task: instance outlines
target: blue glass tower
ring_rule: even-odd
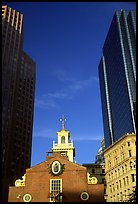
[[[106,148],[112,144],[125,134],[127,133],[136,132],[136,11],[126,11],[122,10],[120,11],[116,11],[113,17],[103,48],[103,55],[100,61],[98,68],[99,74],[100,88],[102,109],[105,144]]]

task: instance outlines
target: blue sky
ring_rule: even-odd
[[[4,2],[9,6],[24,14],[24,51],[33,58],[36,63],[36,83],[35,96],[34,117],[31,167],[45,160],[46,156],[46,151],[51,151],[53,140],[57,141],[57,137],[56,132],[61,129],[61,125],[60,118],[63,113],[66,119],[65,128],[70,131],[71,139],[73,139],[76,153],[75,159],[78,164],[89,163],[94,163],[96,154],[100,146],[100,142],[103,136],[103,128],[101,104],[99,83],[98,74],[98,67],[102,53],[102,48],[115,11],[121,9],[132,10],[136,8],[136,2]]]

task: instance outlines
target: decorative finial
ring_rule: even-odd
[[[65,123],[66,119],[65,119],[63,114],[62,113],[62,118],[59,120],[62,121],[62,130],[65,130]]]

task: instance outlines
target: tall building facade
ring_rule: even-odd
[[[23,15],[15,10],[6,6],[2,6],[2,200],[7,202],[8,196],[8,191],[9,185],[13,185],[16,179],[22,177],[25,171],[25,169],[30,167],[31,157],[32,135],[33,118],[34,104],[35,84],[36,66],[35,62],[23,51]]]
[[[105,147],[108,147],[120,138],[120,137],[128,132],[136,132],[136,70],[136,11],[126,11],[122,10],[120,11],[116,11],[113,17],[103,48],[103,55],[100,61],[98,69],[99,73],[100,88],[102,108],[104,133],[105,141]]]
[[[123,135],[118,141],[117,141],[112,145],[110,147],[106,148],[104,155],[105,159],[105,169],[106,189],[106,198],[107,202],[124,202],[128,201],[130,194],[132,193],[136,186],[136,134],[132,133]]]

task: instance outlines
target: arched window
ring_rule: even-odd
[[[124,174],[124,167],[122,165],[122,174]]]
[[[136,165],[136,163],[134,162],[130,162],[130,169],[135,169]]]
[[[120,169],[118,169],[118,176],[120,176]]]
[[[117,171],[115,169],[115,175],[117,178]]]
[[[61,143],[64,144],[65,142],[65,136],[62,136],[61,139]]]
[[[110,173],[108,176],[110,182]]]
[[[127,164],[125,164],[125,170],[127,173]]]

